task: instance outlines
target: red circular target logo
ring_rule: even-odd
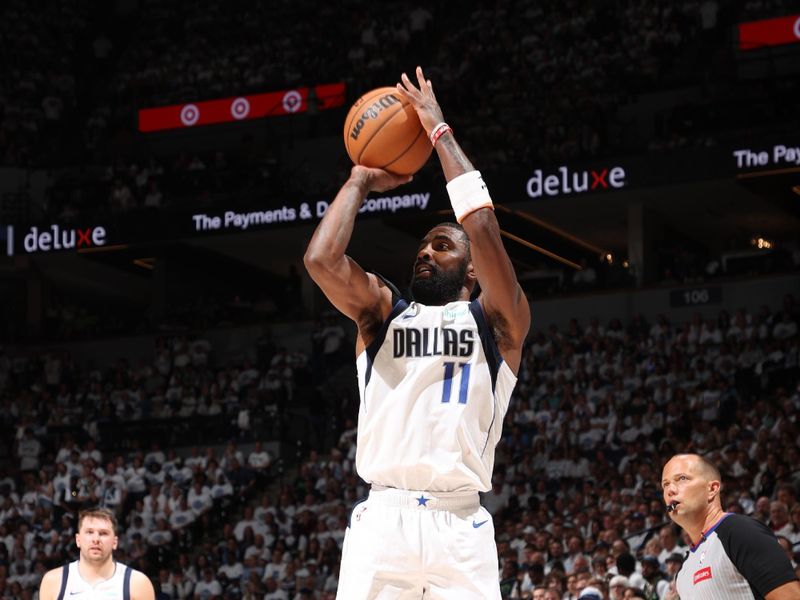
[[[302,97],[298,91],[294,90],[290,90],[284,95],[282,103],[285,111],[289,113],[294,113],[299,111],[302,103]]]
[[[180,114],[180,118],[182,123],[186,126],[192,126],[196,124],[199,119],[200,113],[198,107],[194,104],[187,104],[182,107]]]
[[[250,111],[250,103],[245,97],[239,97],[234,99],[231,105],[231,115],[234,119],[238,120],[245,119],[249,115]]]

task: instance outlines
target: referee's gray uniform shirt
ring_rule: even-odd
[[[681,600],[762,600],[768,592],[786,583],[797,579],[786,555],[773,534],[766,526],[752,518],[727,512],[718,522],[702,535],[698,544],[690,549],[677,577],[677,587]]]

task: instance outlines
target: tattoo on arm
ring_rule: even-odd
[[[474,170],[474,167],[463,151],[460,146],[456,141],[452,134],[451,134],[440,140],[446,149],[450,157],[456,164],[460,168],[465,172]]]

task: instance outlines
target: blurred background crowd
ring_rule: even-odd
[[[330,197],[351,165],[342,154],[326,155],[330,137],[339,146],[342,112],[315,113],[269,128],[270,143],[261,143],[257,130],[197,148],[177,135],[154,142],[136,131],[137,109],[331,82],[346,83],[345,107],[362,91],[397,81],[398,70],[424,64],[469,155],[486,173],[512,164],[547,165],[621,155],[655,155],[681,148],[712,148],[740,136],[797,130],[798,77],[774,77],[756,86],[739,78],[731,31],[738,22],[786,15],[798,7],[788,0],[570,1],[545,6],[526,0],[466,5],[415,2],[373,13],[354,0],[323,5],[303,0],[263,3],[120,0],[116,2],[7,0],[0,23],[3,52],[0,86],[0,174],[3,222],[155,222],[172,211],[220,208],[270,198]],[[190,289],[166,305],[138,312],[109,298],[51,283],[44,298],[17,293],[19,280],[4,257],[0,290],[7,315],[0,336],[0,598],[34,598],[43,572],[77,557],[74,539],[77,511],[98,504],[116,512],[120,525],[117,559],[149,574],[160,598],[318,600],[335,598],[342,541],[351,509],[369,490],[354,469],[358,398],[351,325],[318,299],[309,302],[298,255],[287,252],[281,271],[212,283],[171,269]],[[635,281],[599,260],[543,289],[528,289],[534,320],[498,450],[492,490],[481,498],[495,519],[503,598],[575,600],[594,588],[606,600],[664,600],[690,541],[666,518],[659,485],[661,466],[675,451],[706,454],[723,472],[723,508],[762,520],[775,532],[796,569],[800,558],[800,308],[797,235],[739,270],[725,268],[722,253],[674,238],[654,240],[658,262],[653,287],[724,282],[734,299],[747,282],[786,277],[790,292],[725,306],[598,317],[592,304],[610,289],[632,291]],[[537,300],[554,296],[585,299],[558,324],[537,319]],[[672,98],[644,118],[635,109],[639,98],[662,94]],[[36,333],[24,325],[34,303],[44,316]],[[749,233],[739,231],[731,249],[751,243]]]
[[[151,359],[134,364],[121,360],[91,368],[79,364],[65,351],[1,356],[4,439],[13,440],[13,460],[0,485],[0,589],[6,597],[26,597],[45,570],[77,555],[73,540],[76,510],[99,504],[117,512],[121,524],[119,558],[157,578],[162,593],[174,598],[202,597],[333,598],[342,541],[350,509],[368,490],[354,470],[357,392],[349,345],[327,353],[317,334],[306,355],[265,344],[252,359],[224,361],[206,339],[157,338]],[[491,491],[482,500],[495,519],[505,598],[527,598],[537,586],[555,591],[559,598],[576,598],[583,586],[601,587],[613,598],[632,587],[648,598],[665,598],[667,579],[680,564],[689,542],[666,518],[659,486],[660,466],[676,451],[692,450],[710,457],[724,472],[723,505],[726,511],[748,514],[770,525],[796,565],[800,536],[800,472],[798,303],[788,295],[779,306],[672,323],[665,314],[651,322],[640,316],[627,323],[571,320],[568,327],[535,328],[526,348],[519,383],[505,422]],[[345,336],[345,328],[330,318],[329,349]]]

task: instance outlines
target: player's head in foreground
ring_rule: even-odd
[[[117,547],[118,541],[116,519],[113,512],[104,508],[94,508],[83,511],[79,514],[78,529],[76,536],[76,544],[80,551],[80,557],[82,561],[98,565],[103,564],[110,560],[113,552]]]
[[[469,238],[461,225],[453,222],[444,222],[433,227],[422,240],[418,249],[413,269],[411,283],[411,291],[415,300],[425,305],[443,305],[453,301],[469,299],[477,283],[477,279],[472,263]]]

